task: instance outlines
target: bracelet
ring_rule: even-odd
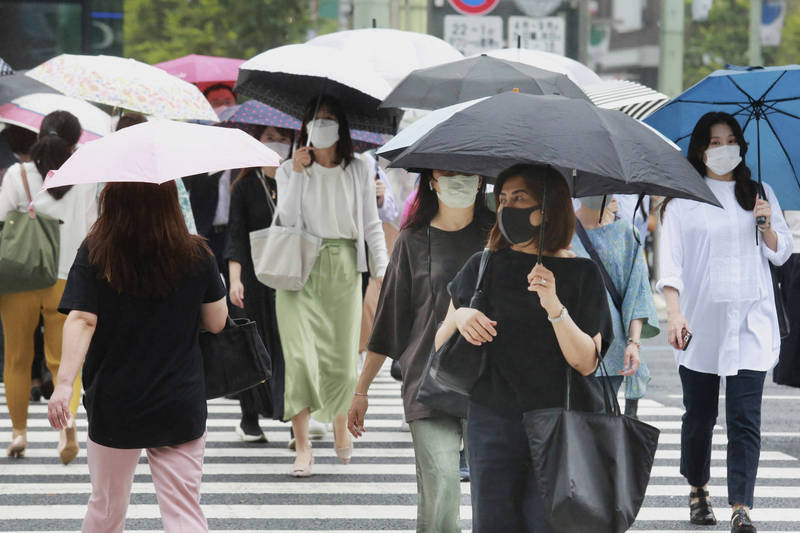
[[[357,396],[368,397],[368,395],[369,394],[365,393],[354,392],[354,395]]]
[[[558,316],[554,317],[547,316],[548,321],[549,321],[553,324],[560,322],[566,317],[570,315],[569,314],[566,307],[562,306],[561,312]]]
[[[632,338],[628,338],[627,341],[627,345],[634,344],[638,347],[636,348],[641,348],[641,342],[638,340]]]
[[[758,225],[756,226],[759,232],[763,233],[771,229],[771,222],[769,222],[762,225]]]

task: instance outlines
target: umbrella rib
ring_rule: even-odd
[[[785,70],[776,79],[767,89],[762,95],[759,99],[759,100],[763,101],[766,96],[775,86],[782,78],[786,73],[787,71]]]
[[[745,91],[734,81],[730,75],[726,76],[733,85],[747,98],[749,103],[752,105],[755,101],[750,94]]]
[[[792,118],[800,120],[800,116],[798,116],[780,109],[776,108],[772,106],[768,106],[771,111],[772,109],[773,113],[777,113],[788,116]]]
[[[787,151],[780,137],[777,133],[768,117],[765,115],[765,120],[775,137],[779,144],[793,172],[794,178],[799,188],[800,186],[800,181],[798,178],[797,172]]]

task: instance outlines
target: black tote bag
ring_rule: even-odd
[[[655,456],[660,430],[640,421],[620,414],[619,404],[610,386],[601,380],[606,401],[606,413],[593,413],[572,409],[570,393],[575,380],[584,378],[571,367],[567,367],[567,397],[566,408],[541,409],[524,413],[523,421],[529,444],[533,468],[552,530],[556,533],[571,533],[588,530],[594,533],[624,533],[634,522],[643,502]]]
[[[224,330],[217,334],[201,330],[199,340],[203,359],[207,400],[241,392],[266,381],[271,378],[271,366],[269,354],[261,339],[255,322],[247,318],[229,319]]]

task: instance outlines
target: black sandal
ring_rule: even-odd
[[[716,525],[717,523],[711,504],[708,500],[709,492],[701,489],[697,489],[699,490],[690,492],[690,523],[697,525]],[[699,501],[692,503],[693,498]]]
[[[747,512],[744,508],[739,508],[733,512],[731,520],[731,533],[756,533],[756,528],[752,523]]]

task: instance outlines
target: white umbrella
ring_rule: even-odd
[[[48,85],[69,96],[162,118],[189,120],[206,120],[217,122],[218,118],[208,102],[197,87],[172,75],[161,69],[132,59],[109,56],[97,56],[62,54],[43,63],[26,73],[26,75]]]
[[[308,45],[325,46],[343,51],[358,59],[362,65],[376,72],[393,87],[412,71],[458,60],[464,57],[458,50],[444,40],[430,35],[414,32],[391,29],[376,29],[372,28],[342,31],[319,36],[307,41]]]
[[[57,110],[68,111],[77,117],[81,124],[83,131],[79,143],[84,143],[108,135],[111,131],[111,117],[99,108],[82,100],[54,93],[34,93],[17,98],[0,106],[0,122],[15,125],[38,133],[43,119],[47,114]]]
[[[347,112],[351,128],[379,133],[394,133],[400,117],[398,110],[379,110],[378,106],[391,90],[389,84],[368,66],[359,63],[358,58],[336,49],[306,44],[280,46],[262,53],[247,61],[240,67],[236,90],[241,93],[252,97],[293,116],[300,117],[309,101],[323,94],[331,95],[339,99]]]
[[[108,182],[143,182],[160,184],[180,177],[229,169],[280,165],[280,156],[256,139],[241,130],[165,120],[155,120],[122,129],[81,147],[55,172],[51,171],[44,182],[43,189],[66,185]]]
[[[493,57],[523,63],[546,70],[567,75],[573,82],[581,86],[602,81],[596,73],[583,64],[570,58],[556,54],[543,51],[517,48],[508,48],[487,51],[481,53]]]

